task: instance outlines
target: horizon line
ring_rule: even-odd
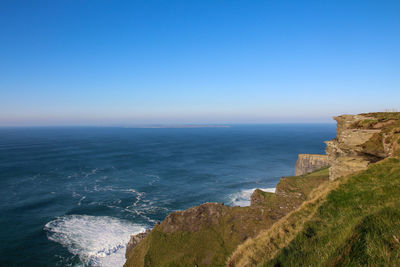
[[[255,123],[251,122],[247,123],[246,122],[234,123],[178,123],[168,124],[170,123],[163,124],[159,123],[149,124],[114,124],[116,125],[108,124],[104,125],[84,124],[71,124],[67,125],[57,124],[53,125],[49,124],[37,125],[0,125],[0,128],[64,128],[79,128],[77,127],[86,128],[134,128],[141,129],[139,128],[148,129],[176,128],[229,128],[233,126],[238,126],[245,125],[249,126],[264,125],[272,125],[295,124],[336,124],[335,120],[330,122],[269,122]]]

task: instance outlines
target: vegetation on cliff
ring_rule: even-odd
[[[379,157],[383,158],[387,156],[391,156],[390,146],[396,145],[394,141],[398,139],[400,135],[400,112],[388,112],[382,113],[370,113],[360,114],[371,119],[366,119],[355,122],[353,126],[359,129],[382,129],[379,133],[373,134],[375,135],[362,146],[364,150],[367,154],[379,156]]]
[[[305,201],[312,190],[317,187],[328,182],[328,170],[326,168],[308,175],[283,178],[277,186],[276,193],[270,193],[257,190],[253,193],[250,207],[231,207],[216,203],[208,203],[183,211],[172,213],[160,224],[155,226],[153,230],[138,244],[131,250],[127,252],[127,261],[125,266],[223,266],[228,258],[238,245],[242,243],[247,239],[255,236],[262,230],[268,229],[277,221]]]
[[[287,216],[278,223],[270,231],[264,232],[255,238],[249,240],[237,249],[228,262],[228,266],[357,266],[361,265],[378,266],[400,266],[400,158],[389,158],[378,163],[373,164],[365,171],[344,178],[340,178],[320,191],[316,198],[304,203],[298,210]]]

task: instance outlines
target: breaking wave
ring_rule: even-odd
[[[141,225],[135,224],[127,221],[105,216],[69,215],[60,217],[47,223],[44,228],[48,235],[48,239],[58,243],[67,248],[69,252],[79,257],[83,263],[92,266],[122,266],[125,262],[125,247],[129,240],[131,235],[145,231],[145,227]]]
[[[250,199],[252,194],[257,188],[252,188],[254,189],[249,189],[241,190],[241,191],[230,195],[230,204],[233,206],[239,206],[243,207],[246,206],[250,206]],[[275,193],[275,189],[277,188],[259,188],[261,190],[266,192]]]

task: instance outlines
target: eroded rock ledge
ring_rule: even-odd
[[[351,115],[344,115],[333,118],[337,121],[337,138],[325,142],[327,145],[326,152],[330,166],[330,179],[333,180],[339,177],[347,175],[356,171],[360,171],[366,169],[370,163],[376,162],[393,155],[395,149],[398,144],[394,141],[400,130],[399,126],[400,122],[399,113],[367,113],[369,114]]]

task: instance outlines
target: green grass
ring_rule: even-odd
[[[351,177],[343,182],[339,187],[328,194],[325,201],[318,209],[314,216],[305,223],[302,229],[288,245],[280,250],[276,257],[264,263],[263,266],[359,266],[363,265],[376,266],[400,266],[400,160],[396,158],[391,158],[373,165],[367,170]]]
[[[400,222],[400,211],[399,207],[384,207],[379,212],[367,216],[356,226],[353,234],[344,247],[338,249],[337,253],[339,256],[334,260],[332,265],[340,266],[347,265],[345,266],[366,265],[387,266],[399,265],[400,253],[400,231],[399,227],[393,227],[393,224]]]

